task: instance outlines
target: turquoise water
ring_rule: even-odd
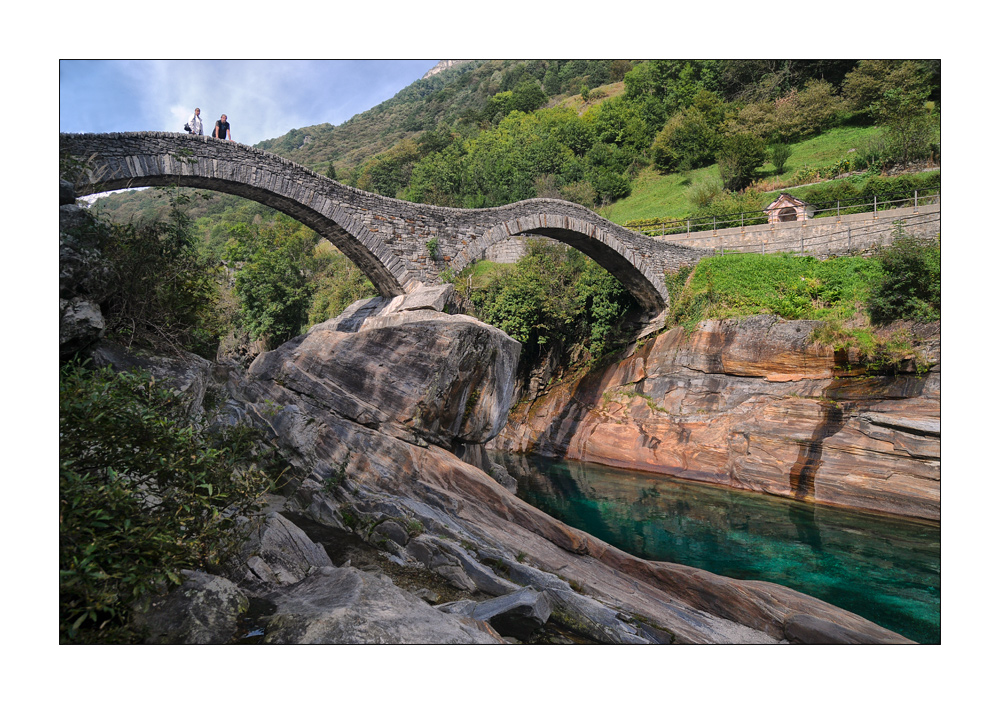
[[[586,463],[498,454],[493,460],[502,462],[519,481],[518,496],[553,516],[634,555],[648,559],[680,563],[735,578],[762,580],[781,584],[849,610],[920,643],[940,643],[940,527],[936,524],[806,504],[795,501]]]

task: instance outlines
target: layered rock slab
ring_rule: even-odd
[[[827,346],[808,340],[816,321],[783,321],[770,315],[739,321],[704,321],[689,338],[679,329],[664,333],[610,368],[551,386],[513,409],[508,425],[491,445],[500,450],[582,460],[670,475],[802,500],[935,520],[940,520],[940,394],[939,345],[933,342],[925,352],[928,371],[879,377],[861,374],[864,369]]]

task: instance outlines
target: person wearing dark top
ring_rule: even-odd
[[[230,130],[230,126],[227,120],[227,116],[223,114],[220,120],[217,120],[214,130],[213,136],[220,139],[228,139],[232,141]]]

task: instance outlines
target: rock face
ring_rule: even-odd
[[[59,333],[60,357],[64,359],[100,340],[104,336],[105,322],[99,305],[107,298],[108,267],[99,250],[104,234],[87,211],[76,205],[73,187],[69,182],[60,181],[60,210],[59,219],[60,241],[59,251],[60,321]]]
[[[229,642],[236,633],[239,618],[249,607],[249,602],[245,594],[226,578],[196,571],[182,570],[183,583],[147,610],[136,615],[136,623],[147,631],[146,644],[181,644],[196,645],[223,644]]]
[[[545,595],[535,603],[528,622],[549,621],[599,643],[773,643],[787,641],[786,623],[799,640],[837,638],[903,643],[906,639],[836,607],[773,584],[734,580],[684,566],[640,560],[558,521],[519,500],[484,471],[457,458],[448,448],[457,441],[485,441],[502,423],[510,379],[485,367],[504,367],[517,349],[504,336],[462,316],[449,316],[383,302],[367,302],[257,360],[245,378],[230,377],[230,391],[245,407],[247,416],[268,428],[302,476],[284,507],[284,515],[308,521],[310,538],[323,543],[323,531],[348,531],[381,551],[390,566],[435,579],[440,588],[474,601],[513,594],[527,587]],[[348,622],[371,617],[354,606],[355,598],[381,591],[383,585],[338,568],[318,567],[295,585],[282,587],[269,598],[279,606],[265,628],[267,642],[409,642],[418,636],[392,636],[402,625],[380,630],[374,619],[361,634],[326,614],[350,614]],[[474,608],[444,615],[479,622]],[[413,595],[412,609],[432,608]],[[476,632],[495,638],[495,631],[482,624]]]
[[[940,521],[940,386],[939,341],[933,341],[923,353],[930,371],[883,377],[862,376],[856,360],[847,360],[830,348],[807,340],[816,323],[760,316],[742,321],[704,321],[688,339],[680,328],[663,334],[608,369],[547,387],[532,399],[515,406],[507,426],[491,446],[502,450],[581,460],[681,477],[803,500]]]
[[[446,314],[433,307],[445,305],[451,286],[419,290],[411,296],[401,296],[389,302],[360,302],[336,319],[314,327],[309,333],[257,358],[248,370],[253,379],[274,382],[283,390],[273,401],[288,400],[293,405],[323,403],[323,408],[301,408],[300,414],[335,413],[402,439],[449,447],[456,442],[483,443],[497,434],[504,425],[512,399],[514,373],[521,345],[500,331],[467,316]]]
[[[349,568],[324,567],[317,570],[291,587],[274,595],[278,610],[269,620],[264,642],[271,644],[494,644],[503,640],[470,619],[442,613],[419,598],[394,586],[390,579]]]

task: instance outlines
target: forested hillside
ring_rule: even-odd
[[[338,179],[366,190],[419,202],[458,207],[492,206],[537,196],[561,197],[595,208],[629,197],[635,178],[646,169],[658,174],[685,173],[712,165],[717,167],[719,191],[740,192],[763,177],[782,175],[796,144],[837,127],[872,127],[854,144],[847,144],[832,164],[815,164],[835,175],[847,171],[881,170],[893,164],[938,158],[940,151],[938,129],[940,84],[937,61],[622,60],[574,61],[537,60],[472,62],[415,83],[389,101],[335,128],[324,126],[300,130],[259,145],[324,173],[332,164]]]

